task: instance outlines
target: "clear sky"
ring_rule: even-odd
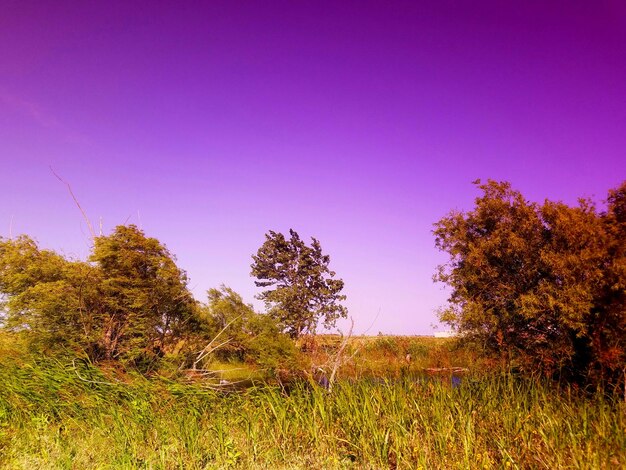
[[[193,294],[204,300],[206,289],[226,283],[252,302],[257,291],[249,274],[251,260],[268,230],[287,231],[291,226],[304,237],[316,236],[331,259],[331,265],[346,282],[347,305],[360,333],[374,323],[369,333],[426,334],[432,332],[437,307],[445,304],[446,292],[431,281],[436,266],[446,258],[435,250],[431,225],[452,209],[470,209],[477,193],[471,182],[477,178],[507,180],[532,200],[556,199],[574,203],[579,195],[603,200],[607,191],[626,178],[626,3],[620,1],[335,1],[84,2],[0,0],[0,235],[28,233],[44,246],[84,259],[90,250],[86,226],[65,188],[50,172],[49,165],[68,181],[95,225],[101,219],[107,234],[116,224],[135,223],[167,245],[190,276]]]

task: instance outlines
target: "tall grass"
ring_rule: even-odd
[[[361,380],[340,382],[332,392],[304,383],[294,384],[288,391],[278,386],[261,385],[237,392],[221,393],[203,388],[201,384],[185,384],[157,377],[151,379],[104,370],[79,362],[47,360],[20,362],[0,359],[0,468],[44,468],[93,469],[122,468],[187,469],[220,468],[619,468],[626,464],[626,409],[623,402],[603,396],[582,396],[567,389],[559,391],[538,381],[519,380],[509,375],[467,376],[459,387],[452,387],[448,380]]]
[[[450,338],[442,338],[407,336],[359,336],[350,338],[344,354],[345,361],[340,370],[339,376],[353,378],[373,377],[386,378],[396,378],[421,372],[428,368],[463,367],[484,370],[493,368],[492,360],[482,357],[475,351],[466,346],[461,347],[458,341]],[[308,352],[313,364],[323,364],[335,355],[343,339],[337,335],[321,335],[316,338],[315,350]]]

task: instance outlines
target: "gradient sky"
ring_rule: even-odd
[[[268,230],[287,231],[291,226],[304,237],[317,236],[346,287],[347,305],[356,323],[355,332],[411,334],[431,334],[437,307],[445,304],[446,290],[431,281],[436,266],[447,259],[433,247],[432,224],[452,209],[470,209],[478,192],[470,182],[477,178],[507,180],[532,200],[557,199],[573,204],[579,195],[602,199],[626,177],[626,2],[579,1],[287,2],[82,2],[4,0],[0,2],[0,235],[28,233],[44,246],[84,259],[90,246],[87,228],[65,187],[50,173],[49,165],[68,181],[95,225],[101,219],[107,234],[116,224],[135,223],[166,244],[192,279],[190,285],[197,298],[204,300],[206,289],[226,283],[252,302],[257,291],[249,274],[251,260]]]

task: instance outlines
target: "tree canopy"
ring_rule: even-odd
[[[3,298],[3,308],[5,312],[4,326],[10,330],[26,332],[33,342],[43,347],[83,347],[89,350],[89,345],[95,340],[100,311],[97,299],[97,288],[100,278],[100,272],[95,267],[87,263],[69,260],[49,250],[41,250],[34,240],[26,236],[20,236],[12,240],[0,239],[0,292]]]
[[[520,364],[550,372],[560,371],[574,378],[597,381],[608,379],[616,381],[626,363],[626,248],[626,183],[609,193],[606,212],[599,212],[592,201],[583,199],[574,208],[560,202],[546,201],[542,204],[530,202],[508,184],[491,181],[485,184],[477,183],[483,194],[476,199],[474,209],[468,212],[452,212],[435,225],[436,246],[450,255],[450,262],[440,267],[434,279],[447,283],[452,289],[449,308],[442,312],[441,319],[451,325],[467,338],[479,340],[486,349],[525,359]]]
[[[187,287],[187,274],[176,266],[174,257],[157,239],[148,237],[134,225],[117,227],[111,236],[96,238],[90,260],[96,264],[101,274],[100,292],[105,313],[101,343],[105,357],[111,358],[121,354],[130,355],[132,351],[151,352],[162,355],[164,349],[181,337],[193,312],[194,301]]]
[[[223,285],[218,288],[208,289],[208,303],[202,307],[202,317],[209,333],[204,337],[214,338],[224,329],[223,333],[219,339],[219,344],[223,345],[216,351],[215,356],[223,360],[235,359],[255,363],[269,369],[289,368],[298,362],[298,355],[294,345],[287,335],[280,331],[279,326],[273,318],[267,315],[256,312],[252,305],[245,303],[240,295],[230,288]]]
[[[346,296],[341,294],[344,284],[341,279],[335,279],[336,272],[329,270],[330,257],[323,254],[320,242],[313,237],[309,247],[294,230],[290,229],[288,239],[281,233],[269,231],[263,244],[253,258],[252,273],[258,280],[254,283],[259,287],[271,287],[257,296],[266,303],[268,314],[279,322],[292,338],[297,338],[304,334],[315,333],[318,322],[322,320],[325,327],[333,327],[337,319],[347,317],[347,310],[340,302],[345,300]]]
[[[176,266],[174,257],[157,239],[147,237],[136,226],[117,226],[111,235],[96,237],[89,261],[71,260],[49,250],[41,250],[35,241],[26,236],[0,240],[0,293],[4,296],[5,328],[24,332],[33,342],[47,348],[69,347],[82,349],[93,359],[120,359],[135,362],[157,357],[180,338],[194,313],[195,302],[187,288],[186,274]]]

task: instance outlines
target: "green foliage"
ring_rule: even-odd
[[[541,205],[529,202],[507,183],[490,182],[479,186],[484,195],[477,198],[474,210],[466,213],[452,212],[435,225],[436,246],[450,255],[450,261],[439,269],[435,279],[447,283],[452,289],[449,308],[440,317],[469,339],[477,339],[488,350],[523,359],[521,365],[532,369],[538,367],[547,372],[569,373],[572,378],[589,379],[597,383],[603,380],[618,381],[626,364],[626,345],[624,245],[626,226],[623,215],[626,183],[610,194],[607,212],[599,213],[591,201],[581,199],[577,207],[548,201]]]
[[[99,320],[98,315],[97,288],[100,278],[98,269],[87,263],[68,260],[50,250],[41,250],[33,240],[26,236],[21,236],[13,240],[0,239],[0,292],[5,299],[2,306],[6,314],[4,327],[12,331],[22,331],[30,340],[31,346],[44,349],[64,347],[88,349],[97,336],[96,330]]]
[[[292,338],[297,338],[306,333],[315,333],[318,321],[323,320],[325,327],[333,327],[338,318],[346,318],[347,309],[339,303],[346,298],[340,294],[344,286],[342,279],[334,279],[335,273],[328,268],[330,257],[323,254],[320,242],[313,237],[311,246],[306,245],[294,230],[290,230],[289,240],[281,233],[270,231],[266,236],[266,240],[253,257],[252,274],[259,280],[254,283],[259,287],[274,287],[261,293],[259,298],[265,301],[269,314],[279,322]]]
[[[120,359],[137,364],[149,362],[157,358],[180,339],[190,324],[196,306],[186,286],[186,275],[175,264],[173,256],[155,239],[147,237],[133,225],[117,227],[111,235],[96,237],[90,262],[69,260],[49,250],[41,250],[33,240],[25,236],[10,240],[0,239],[0,292],[4,298],[3,308],[6,313],[5,328],[14,331],[22,331],[30,340],[32,345],[55,349],[64,348],[83,350],[93,359]]]
[[[192,315],[194,302],[188,289],[186,273],[176,266],[173,256],[157,239],[147,237],[136,226],[117,226],[112,236],[95,238],[93,253],[89,259],[99,267],[102,277],[100,291],[105,311],[102,345],[104,357],[111,358],[122,357],[129,360],[143,359],[147,356],[162,354],[182,336]]]
[[[206,339],[210,339],[226,328],[219,342],[225,344],[216,351],[215,356],[222,360],[229,360],[248,361],[270,370],[285,368],[290,369],[298,366],[299,356],[298,352],[293,343],[280,329],[276,321],[270,316],[255,312],[251,304],[245,304],[241,296],[228,287],[222,285],[220,289],[213,288],[208,291],[208,302],[203,316],[208,326]]]

